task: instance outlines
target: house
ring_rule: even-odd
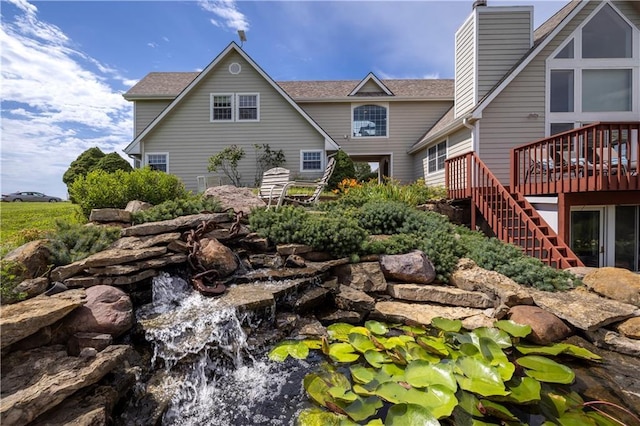
[[[408,182],[423,177],[428,185],[447,185],[450,198],[471,206],[473,228],[478,226],[554,266],[620,266],[640,271],[640,179],[638,175],[640,108],[640,1],[572,0],[534,31],[532,6],[494,6],[478,0],[455,35],[455,79],[383,80],[371,73],[360,80],[275,82],[236,43],[231,43],[200,73],[150,73],[124,95],[134,103],[134,139],[125,150],[139,165],[148,165],[179,175],[188,189],[197,190],[222,180],[206,172],[208,158],[230,144],[243,146],[247,155],[240,165],[244,185],[253,185],[255,162],[254,144],[267,144],[286,153],[286,167],[299,177],[314,178],[320,174],[329,155],[341,148],[356,161],[379,163],[379,174]]]

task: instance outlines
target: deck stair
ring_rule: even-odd
[[[472,205],[472,230],[476,227],[476,209],[485,219],[499,240],[519,246],[526,254],[539,259],[548,265],[560,269],[583,265],[581,261],[519,192],[510,193],[475,154],[471,152],[447,160],[445,178],[448,185],[449,198],[459,199],[470,198]]]

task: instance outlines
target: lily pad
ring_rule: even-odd
[[[316,408],[311,408],[301,411],[297,420],[297,426],[340,426],[340,420],[344,418],[343,416]]]
[[[388,379],[396,382],[401,381],[406,381],[405,372],[405,368],[404,368],[393,363],[385,363],[380,367],[380,372],[390,378]],[[384,382],[381,379],[380,382]]]
[[[450,351],[443,338],[438,338],[430,336],[422,336],[415,341],[422,347],[429,352],[437,355],[445,357],[449,355]]]
[[[391,358],[384,354],[375,350],[370,350],[363,353],[366,360],[372,367],[377,368],[381,368],[382,364],[391,362]]]
[[[385,335],[389,330],[386,325],[380,322],[372,320],[370,320],[365,322],[365,327],[372,333],[381,336]]]
[[[345,363],[350,363],[355,361],[361,356],[357,353],[353,353],[356,351],[351,344],[347,343],[334,343],[330,345],[329,352],[329,356],[335,361]]]
[[[495,368],[489,365],[486,361],[470,357],[461,357],[456,362],[456,368],[460,370],[464,375],[457,375],[455,376],[459,386],[464,390],[470,391],[482,396],[505,395],[509,394],[499,373]]]
[[[459,332],[462,327],[462,321],[458,320],[453,320],[441,317],[437,317],[432,319],[431,324],[434,327],[446,332]]]
[[[514,337],[522,338],[528,336],[531,332],[531,326],[517,323],[511,320],[500,320],[495,322],[494,323],[494,327],[504,331]]]
[[[499,347],[504,348],[509,348],[513,346],[513,343],[509,334],[497,328],[480,327],[472,331],[469,335],[472,336],[477,336],[478,340],[474,341],[475,345],[479,343],[479,339],[483,337],[493,340]]]
[[[479,340],[480,349],[483,356],[489,363],[491,366],[496,367],[501,377],[504,381],[511,379],[515,370],[515,365],[510,362],[506,355],[497,343],[490,339],[482,336]]]
[[[367,350],[378,350],[374,344],[368,336],[358,333],[352,333],[348,335],[349,342],[353,347],[357,351],[364,354]]]
[[[506,383],[508,388],[511,392],[506,398],[506,400],[520,404],[526,404],[538,402],[540,400],[541,386],[540,382],[530,377],[515,377]]]
[[[572,384],[575,378],[575,374],[570,368],[545,357],[536,355],[531,355],[518,358],[516,361],[519,365],[525,368],[525,374],[530,377],[543,382],[566,384]]]
[[[307,374],[303,380],[303,385],[305,390],[311,399],[317,403],[322,406],[326,406],[327,401],[331,401],[331,397],[329,394],[329,386],[317,373],[311,373]]]
[[[332,340],[335,340],[343,342],[348,342],[348,335],[351,333],[354,326],[350,324],[344,323],[335,323],[327,326],[327,332],[329,336]]]
[[[520,420],[503,405],[486,399],[481,399],[480,403],[485,413],[489,415],[497,418],[502,420],[511,421],[516,421]]]
[[[460,390],[456,394],[458,401],[458,406],[467,413],[472,416],[481,417],[484,415],[478,410],[479,403],[479,399],[472,393]]]
[[[354,365],[350,367],[351,375],[355,383],[365,384],[370,382],[373,380],[377,373],[374,369],[365,367],[361,365]]]
[[[309,354],[309,348],[304,341],[284,341],[279,343],[269,352],[268,357],[270,360],[280,362],[284,361],[289,356],[298,359],[306,359]]]
[[[367,398],[362,398],[358,397],[355,401],[345,407],[344,409],[348,416],[355,421],[358,422],[362,421],[376,414],[377,410],[383,406],[382,400],[375,396],[371,396]]]
[[[454,393],[457,389],[457,384],[450,364],[435,364],[425,361],[413,361],[406,366],[405,373],[406,381],[414,387],[422,388],[434,385],[441,385],[449,389]]]
[[[426,334],[426,331],[423,327],[409,326],[404,325],[406,326],[401,326],[400,329],[408,335],[413,337]]]
[[[413,426],[417,425],[426,426],[440,426],[439,421],[431,414],[429,410],[419,405],[413,404],[397,404],[390,408],[387,414],[385,421],[385,426]]]

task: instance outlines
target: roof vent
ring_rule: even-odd
[[[472,6],[473,10],[474,10],[478,7],[482,7],[487,6],[487,0],[475,0]]]

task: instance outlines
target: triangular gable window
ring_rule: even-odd
[[[383,82],[376,77],[373,73],[369,73],[349,94],[349,96],[376,96],[374,95],[383,96],[393,96],[393,94]]]
[[[555,57],[555,59],[569,59],[574,58],[574,40],[572,39]]]
[[[610,5],[606,5],[582,28],[582,58],[630,58],[632,55],[632,28]]]

